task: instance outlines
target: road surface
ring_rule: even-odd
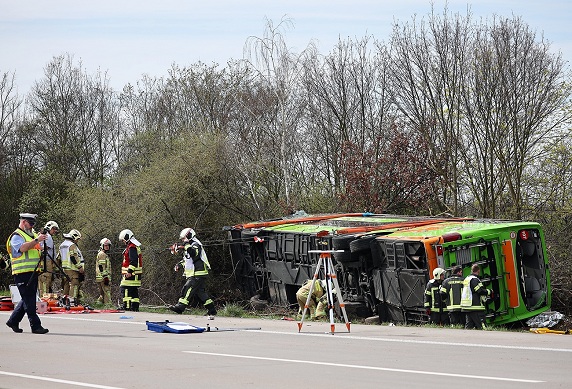
[[[232,318],[218,317],[212,322],[201,316],[132,312],[119,313],[59,314],[41,314],[42,324],[51,331],[45,335],[31,334],[26,317],[21,325],[25,333],[16,334],[3,324],[0,330],[2,357],[0,361],[0,389],[101,388],[204,388],[284,388],[293,389],[311,386],[330,388],[371,388],[375,387],[406,388],[419,387],[508,388],[572,388],[572,335],[541,334],[400,326],[352,325],[349,333],[343,323],[337,323],[333,335],[329,333],[330,325],[325,322],[305,322],[300,332],[296,321]],[[188,334],[161,333],[148,330],[146,321],[160,322],[165,320],[187,323],[204,328],[209,324],[214,331]],[[7,321],[10,312],[0,312],[0,320]]]

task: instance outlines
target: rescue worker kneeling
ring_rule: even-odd
[[[311,297],[308,302],[308,306],[310,317],[317,319],[318,318],[326,316],[326,311],[328,308],[328,299],[326,289],[326,280],[320,280],[315,282]],[[302,314],[309,294],[313,279],[308,279],[296,293],[296,297],[299,305],[299,314]]]

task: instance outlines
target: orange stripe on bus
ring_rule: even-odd
[[[507,240],[503,242],[502,247],[504,258],[505,275],[509,296],[509,305],[512,309],[519,306],[518,281],[515,265],[514,255],[513,248],[511,240]]]

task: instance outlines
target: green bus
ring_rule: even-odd
[[[319,255],[308,251],[315,250],[332,249],[336,274],[348,313],[363,317],[378,315],[381,322],[423,323],[428,320],[423,304],[425,287],[434,269],[440,267],[450,273],[454,266],[461,266],[466,277],[474,263],[480,265],[483,284],[494,292],[495,298],[486,303],[488,324],[503,324],[520,322],[550,309],[551,301],[550,276],[543,229],[538,223],[522,221],[486,220],[463,218],[440,218],[361,213],[344,214],[308,215],[235,225],[227,228],[232,243],[231,252],[237,282],[245,293],[251,296],[257,295],[280,305],[296,305],[295,293],[302,284],[314,274]]]

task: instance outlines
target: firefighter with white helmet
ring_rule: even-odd
[[[122,296],[122,310],[139,311],[140,300],[139,297],[139,287],[141,286],[142,268],[142,261],[141,244],[134,236],[133,232],[128,229],[123,229],[119,235],[119,239],[126,247],[123,252],[122,271],[122,277],[120,285],[120,292]]]
[[[111,262],[108,253],[111,247],[111,241],[107,238],[100,239],[100,248],[97,254],[95,272],[95,279],[99,289],[99,294],[98,301],[107,304],[111,304]]]
[[[42,259],[45,259],[45,266],[42,273],[38,278],[38,287],[40,296],[51,293],[52,291],[52,286],[54,275],[54,269],[58,267],[55,264],[57,255],[53,238],[53,236],[59,233],[59,226],[57,222],[53,221],[48,221],[45,225],[42,232],[45,232],[47,237],[44,243],[42,255]]]
[[[183,248],[183,258],[175,267],[176,271],[181,264],[184,269],[184,274],[186,281],[181,292],[181,296],[176,304],[168,308],[181,315],[189,304],[193,296],[196,296],[202,303],[207,310],[208,319],[212,320],[217,313],[213,301],[206,292],[206,280],[210,266],[206,253],[202,244],[196,237],[195,231],[191,228],[184,228],[180,233],[179,237],[183,244],[182,246],[177,246]]]
[[[77,229],[72,229],[67,234],[63,234],[64,240],[59,246],[59,250],[62,263],[62,267],[65,273],[69,278],[64,278],[63,283],[63,294],[70,297],[74,298],[75,304],[79,303],[81,281],[83,283],[85,271],[83,256],[77,244],[81,238],[81,234]]]
[[[443,300],[441,292],[441,286],[445,277],[445,270],[439,267],[438,267],[433,270],[433,278],[427,283],[425,291],[424,302],[424,306],[429,317],[430,323],[440,325],[446,325],[450,324],[446,302]]]

